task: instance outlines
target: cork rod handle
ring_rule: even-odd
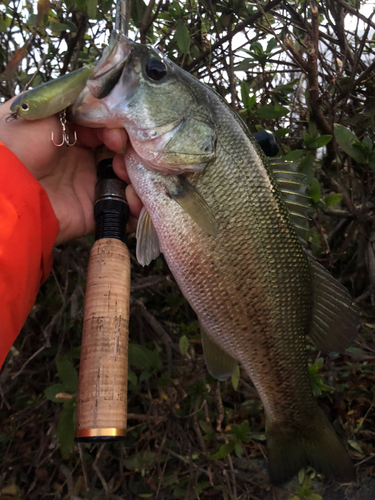
[[[127,417],[128,338],[130,278],[130,263],[128,249],[124,243],[115,239],[101,239],[96,242],[91,250],[86,289],[86,296],[82,340],[82,347],[79,382],[76,438],[81,438],[111,440],[125,436]]]
[[[94,210],[96,224],[95,241],[90,254],[87,278],[78,391],[76,431],[76,441],[113,441],[125,437],[127,418],[128,339],[130,287],[130,261],[129,254],[125,241],[125,230],[129,215],[129,209],[125,199],[125,184],[113,172],[111,159],[99,161],[98,168],[99,180],[96,187],[96,200]]]

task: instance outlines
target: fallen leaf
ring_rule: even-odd
[[[27,42],[23,47],[17,49],[14,55],[9,61],[5,69],[0,75],[0,81],[8,81],[12,79],[15,75],[17,71],[19,65],[23,58],[26,56],[27,52],[27,44],[28,46]]]

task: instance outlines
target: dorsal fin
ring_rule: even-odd
[[[311,206],[310,197],[307,193],[308,187],[306,183],[305,175],[297,171],[298,167],[296,163],[283,161],[279,158],[269,159],[270,166],[274,177],[277,182],[282,193],[283,198],[289,210],[291,220],[295,226],[298,235],[303,238],[307,229],[309,228],[308,223],[309,218],[308,211]]]
[[[309,336],[319,350],[325,352],[329,352],[333,351],[341,353],[345,351],[349,346],[356,336],[360,325],[360,318],[359,311],[346,288],[342,285],[322,266],[315,260],[313,256],[306,252],[310,264],[313,292],[313,312],[312,323],[310,329]]]

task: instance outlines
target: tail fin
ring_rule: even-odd
[[[269,460],[270,477],[273,484],[281,484],[292,478],[300,469],[309,465],[319,472],[340,482],[349,482],[355,479],[355,470],[347,452],[339,440],[323,412],[318,407],[310,418],[305,427],[294,428],[286,427],[285,423],[281,424],[267,421],[266,429]]]

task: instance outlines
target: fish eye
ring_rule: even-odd
[[[167,70],[166,66],[161,60],[157,59],[150,59],[146,65],[145,69],[148,76],[148,77],[152,79],[152,80],[159,81],[167,74]]]
[[[21,104],[21,106],[22,110],[27,112],[28,110],[29,112],[29,106],[28,104],[24,102],[24,103]]]

